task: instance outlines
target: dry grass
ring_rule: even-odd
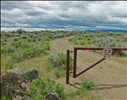
[[[41,56],[29,59],[27,59],[24,61],[18,63],[14,63],[13,66],[13,68],[19,68],[23,67],[28,68],[34,68],[38,70],[39,72],[40,77],[48,76],[52,76],[52,79],[54,77],[53,73],[53,69],[50,67],[48,66],[50,66],[46,59],[47,59],[47,55],[43,55]],[[8,69],[6,65],[9,63],[7,57],[8,56],[2,56],[1,59],[1,73],[3,73]]]
[[[127,64],[127,57],[119,57],[113,56],[112,59],[113,60],[116,62],[118,62],[122,64]]]

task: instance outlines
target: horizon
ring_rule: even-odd
[[[25,31],[32,31],[30,32],[35,31],[43,31],[41,30],[45,31],[47,30],[54,31],[78,31],[91,32],[110,32],[123,33],[127,33],[127,30],[112,30],[114,29],[106,30],[73,30],[59,29],[50,29],[36,28],[1,28],[1,31],[9,32],[10,30],[10,32],[15,31],[18,29],[21,29]]]

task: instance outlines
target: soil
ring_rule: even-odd
[[[100,100],[127,100],[127,63],[121,63],[114,61],[112,56],[110,59],[107,59],[102,62],[86,72],[79,76],[80,77],[74,78],[72,77],[72,73],[70,73],[70,83],[68,86],[66,83],[65,78],[66,77],[57,79],[57,81],[64,85],[66,90],[66,91],[70,91],[70,92],[80,87],[82,80],[88,79],[94,82],[97,86],[98,87],[94,89],[97,90],[100,97]],[[77,67],[77,71],[79,72],[81,71],[98,60],[102,58],[102,56],[101,54],[97,54],[93,52],[89,51],[78,51]],[[73,52],[73,48],[77,46],[69,42],[68,39],[74,37],[72,36],[70,37],[62,38],[54,40],[50,42],[51,48],[51,54],[56,55],[61,52],[66,53],[66,50],[72,50]],[[73,54],[74,53],[70,54],[73,55]],[[125,59],[127,59],[126,57]]]

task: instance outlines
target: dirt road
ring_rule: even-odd
[[[80,76],[74,79],[72,76],[70,80],[72,85],[71,86],[69,85],[65,87],[70,90],[74,90],[72,89],[77,87],[79,86],[75,84],[81,82],[81,79],[89,79],[93,81],[94,81],[95,84],[97,84],[97,90],[99,93],[100,99],[103,100],[127,100],[127,64],[124,64],[116,62],[113,60],[112,59],[114,58],[108,59],[86,72]],[[103,56],[89,51],[81,51],[78,53],[77,66],[78,67],[77,69],[78,71],[82,70],[99,59]],[[51,47],[51,54],[56,55],[61,52],[67,53],[66,52],[66,50],[73,50],[73,48],[75,45],[67,41],[67,40],[72,37],[67,37],[68,38],[62,38],[54,40],[50,43]],[[65,78],[60,78],[58,81],[63,84],[65,85]]]

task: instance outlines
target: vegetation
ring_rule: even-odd
[[[54,73],[57,79],[58,78],[65,76],[66,72],[65,68],[66,66],[66,54],[62,53],[58,53],[58,55],[56,56],[50,55],[47,60],[51,65],[51,67],[55,68],[55,72]],[[70,69],[71,71],[73,64],[73,60],[71,55],[70,57]]]
[[[99,33],[101,32],[91,33],[83,32],[78,34],[73,38],[69,39],[69,41],[75,44],[83,46],[99,47],[108,47],[106,48],[111,47],[127,47],[127,34],[123,33]],[[127,56],[127,52],[125,51],[120,51],[118,52],[114,55],[119,56],[126,57]],[[97,51],[93,50],[95,51],[93,52],[102,53],[102,51]]]
[[[13,65],[20,62],[43,55],[47,55],[50,48],[49,42],[54,39],[59,38],[60,38],[76,34],[74,31],[74,33],[71,31],[51,31],[47,30],[43,31],[35,31],[31,32],[29,31],[25,31],[21,29],[17,29],[19,30],[6,32],[2,31],[1,34],[1,54],[3,58],[7,58],[7,62],[5,62],[3,66],[7,66],[3,68],[9,69],[7,68],[13,68]]]
[[[57,92],[62,100],[64,100],[65,99],[64,88],[63,86],[58,83],[57,83],[53,80],[52,80],[49,78],[44,78],[40,79],[35,79],[32,84],[29,88],[28,91],[31,96],[33,100],[40,100],[44,99],[46,95],[50,92]]]
[[[57,67],[59,69],[65,69],[66,63],[66,54],[62,53],[59,53],[58,56],[56,56],[50,55],[48,58],[48,62],[52,64],[51,65],[54,67]],[[70,59],[70,70],[72,68],[73,60],[71,56]]]
[[[82,83],[80,88],[75,91],[72,92],[67,95],[68,98],[71,98],[69,100],[79,99],[90,100],[99,100],[99,98],[96,92],[95,94],[94,91],[92,94],[92,90],[91,92],[92,88],[96,87],[95,86],[94,82],[88,80],[84,80],[83,83]]]
[[[1,97],[1,100],[9,100],[9,98],[4,96],[5,97]]]
[[[61,76],[60,72],[57,70],[55,72],[55,76],[58,78],[62,77]]]
[[[96,87],[95,86],[94,82],[88,80],[84,80],[80,88],[74,91],[69,91],[68,95],[65,91],[65,87],[56,82],[61,77],[65,76],[66,56],[67,55],[63,53],[59,53],[57,56],[51,55],[49,55],[50,49],[50,41],[54,40],[55,39],[75,35],[75,37],[68,40],[71,42],[77,45],[85,46],[98,47],[127,47],[127,34],[123,33],[100,33],[98,32],[94,33],[79,31],[52,31],[48,30],[34,31],[25,31],[21,29],[17,29],[19,30],[6,32],[2,31],[0,35],[1,35],[1,61],[2,59],[1,66],[2,70],[6,71],[7,69],[11,69],[17,67],[35,67],[37,68],[39,72],[40,78],[34,80],[30,87],[28,89],[29,94],[30,94],[33,99],[34,100],[40,100],[46,96],[48,92],[57,92],[62,100],[66,99],[69,100],[79,99],[90,100],[94,100],[98,99],[97,95],[93,92],[92,88]],[[125,52],[119,52],[115,55],[118,56],[127,57],[127,52],[123,51]],[[73,64],[73,60],[71,56],[70,58],[70,69],[71,71]],[[90,59],[86,57],[86,58],[82,61],[91,63],[91,59]],[[2,97],[1,100],[8,100],[8,98],[6,97]],[[103,53],[99,51],[97,51],[92,51],[98,53]],[[119,61],[119,59],[116,60]]]
[[[93,86],[95,86],[94,82],[87,80],[85,80],[82,85],[82,88],[86,90],[90,90]]]

